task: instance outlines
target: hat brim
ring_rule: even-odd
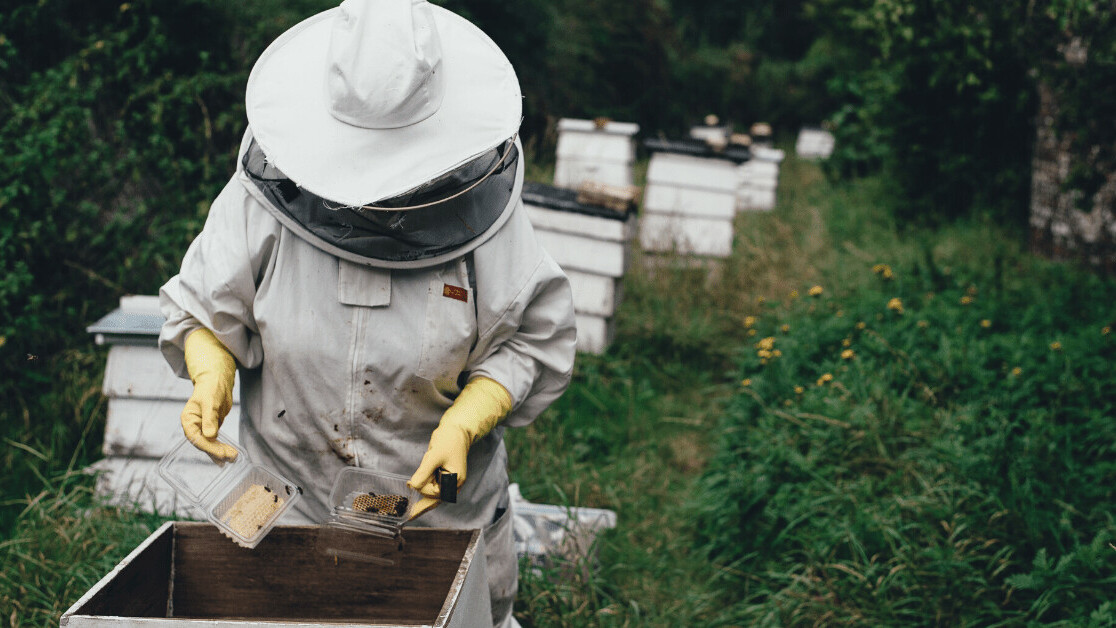
[[[497,46],[473,24],[446,9],[431,5],[443,52],[442,69],[446,94],[437,112],[416,124],[392,129],[368,129],[347,124],[331,116],[325,80],[332,22],[337,7],[304,20],[273,41],[253,66],[246,88],[247,115],[251,131],[270,162],[300,186],[317,195],[345,205],[361,205],[396,196],[449,171],[504,142],[517,131],[522,115],[522,98],[513,67]]]

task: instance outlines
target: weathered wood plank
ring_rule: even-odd
[[[575,311],[579,313],[607,317],[614,315],[621,296],[621,280],[617,278],[573,270],[565,270],[570,282],[573,295]]]
[[[696,217],[687,217],[648,213],[643,216],[640,227],[640,240],[643,250],[654,252],[672,252],[717,257],[726,257],[731,254],[733,235],[733,225],[731,221]]]
[[[105,499],[107,503],[124,508],[170,516],[198,519],[204,519],[204,514],[180,497],[175,491],[157,472],[159,459],[113,457],[100,460],[89,467],[89,471],[97,474],[94,491],[97,495]]]
[[[615,333],[615,326],[614,319],[578,313],[575,317],[577,333],[577,347],[579,351],[594,354],[602,354],[613,341]]]
[[[555,169],[554,184],[559,187],[571,189],[577,189],[583,182],[590,181],[613,185],[629,186],[633,184],[632,166],[631,162],[607,162],[563,157],[556,161]]]
[[[735,204],[734,195],[722,190],[699,189],[651,182],[646,188],[643,209],[645,213],[653,213],[725,219],[730,219],[735,212]]]
[[[547,250],[562,268],[615,277],[622,276],[627,266],[628,258],[628,248],[625,243],[597,240],[564,233],[536,230],[536,237],[543,248]]]
[[[160,458],[170,451],[182,438],[180,417],[185,401],[173,400],[109,398],[106,424],[102,452],[107,456],[133,456],[153,458]],[[240,404],[234,404],[221,428],[221,433],[234,442],[238,440],[240,413]]]
[[[618,220],[546,208],[525,203],[529,219],[536,231],[547,231],[571,234],[605,241],[624,242],[632,238],[634,230],[634,219]]]
[[[698,157],[671,153],[655,153],[652,157],[648,168],[647,179],[648,184],[659,184],[676,187],[685,187],[709,190],[718,190],[728,192],[734,191],[738,184],[739,177],[736,165],[731,161]]]
[[[105,396],[113,398],[168,399],[185,401],[192,394],[193,386],[188,379],[178,377],[171,369],[157,347],[120,345],[112,347],[109,351],[102,388]],[[234,400],[239,399],[239,378],[237,376],[233,392]]]

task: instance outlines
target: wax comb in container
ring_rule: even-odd
[[[219,435],[217,440],[237,450],[238,454],[236,460],[218,463],[184,439],[161,460],[158,469],[159,473],[175,490],[177,494],[197,509],[227,537],[242,547],[253,548],[270,532],[282,514],[301,498],[301,489],[277,473],[260,465],[253,464],[245,451]]]

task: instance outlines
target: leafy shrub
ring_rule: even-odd
[[[719,447],[694,499],[704,551],[735,573],[738,621],[783,624],[836,621],[873,625],[992,624],[1003,621],[1112,621],[1111,589],[1116,582],[1116,523],[1109,508],[1116,496],[1116,439],[1113,361],[1116,351],[1111,304],[1116,297],[1116,283],[1063,267],[1036,264],[947,269],[928,261],[899,271],[877,266],[878,284],[844,293],[829,288],[817,297],[802,296],[785,310],[775,309],[755,322],[753,344],[738,360],[742,387],[724,417]]]

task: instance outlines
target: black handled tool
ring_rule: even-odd
[[[448,472],[441,468],[435,469],[435,478],[439,484],[440,500],[449,503],[456,503],[458,486],[457,479],[457,474]]]

